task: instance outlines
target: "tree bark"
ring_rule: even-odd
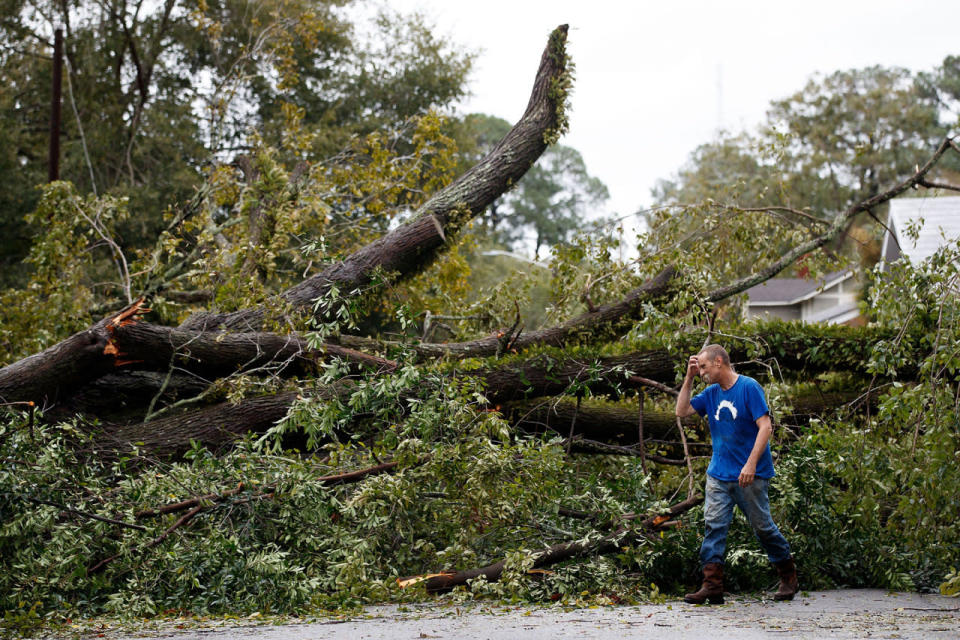
[[[520,431],[531,434],[553,433],[565,437],[570,434],[572,425],[573,436],[615,445],[632,445],[638,443],[638,415],[636,406],[629,407],[613,403],[594,404],[582,403],[578,410],[575,401],[568,399],[540,399],[536,401],[513,403],[501,410],[510,424]],[[644,425],[645,439],[665,439],[675,434],[676,424],[673,412],[645,409],[644,414]],[[694,418],[684,419],[685,427],[704,433],[701,421]]]
[[[205,408],[147,422],[103,428],[98,436],[95,448],[99,454],[108,454],[113,451],[128,453],[136,449],[144,455],[165,458],[179,458],[196,442],[213,450],[225,447],[238,438],[250,433],[261,434],[283,418],[299,394],[295,391],[263,396],[246,399],[236,403],[224,402]]]
[[[582,403],[578,410],[575,401],[568,398],[541,399],[509,404],[500,411],[517,430],[531,434],[551,433],[568,438],[573,423],[573,436],[611,445],[629,446],[638,444],[638,410],[634,403]],[[861,390],[853,391],[820,393],[811,392],[787,398],[793,410],[781,417],[780,424],[787,427],[803,429],[811,418],[830,415],[835,411],[860,399],[867,400],[859,410],[876,405],[877,394],[864,395]],[[677,437],[675,412],[644,408],[644,441],[662,441]],[[688,417],[682,421],[688,433],[695,432],[701,438],[706,438],[708,432],[705,421],[697,417]]]
[[[398,365],[394,362],[337,345],[324,345],[319,349],[311,349],[304,338],[295,334],[282,335],[261,332],[253,333],[220,333],[181,329],[143,323],[133,323],[115,330],[112,342],[127,360],[141,368],[162,371],[174,364],[181,370],[212,379],[236,373],[262,369],[270,375],[294,376],[315,372],[319,362],[329,357],[336,357],[381,371],[392,371]]]
[[[628,379],[631,373],[658,381],[673,381],[675,367],[680,360],[665,350],[652,350],[616,356],[602,357],[558,357],[542,354],[525,360],[505,364],[486,370],[467,372],[460,375],[480,377],[483,382],[487,399],[494,405],[524,399],[564,394],[575,395],[579,392],[586,393],[618,396],[637,384]]]

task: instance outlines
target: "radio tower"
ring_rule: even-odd
[[[719,132],[723,131],[724,125],[723,102],[723,90],[722,63],[718,63],[716,67],[716,82],[717,104],[717,131]]]

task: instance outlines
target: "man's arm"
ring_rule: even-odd
[[[679,418],[687,417],[697,412],[690,403],[693,381],[695,376],[699,374],[699,365],[697,356],[691,356],[688,360],[688,366],[686,374],[677,398],[675,413]]]
[[[765,451],[768,443],[772,434],[772,424],[769,414],[765,414],[756,420],[758,432],[753,448],[746,463],[741,470],[739,477],[739,486],[746,487],[753,483],[758,461]]]

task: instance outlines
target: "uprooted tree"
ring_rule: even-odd
[[[700,502],[692,483],[710,446],[700,424],[677,422],[670,409],[680,363],[708,339],[726,342],[740,367],[766,377],[784,448],[781,490],[788,528],[824,563],[821,582],[905,585],[903,562],[870,573],[844,543],[883,546],[890,517],[913,517],[941,536],[958,505],[914,471],[908,497],[943,500],[936,515],[923,515],[890,496],[891,487],[866,487],[863,471],[907,441],[912,457],[956,448],[956,373],[956,260],[947,252],[927,270],[880,271],[870,290],[875,322],[861,328],[738,323],[736,296],[803,260],[817,270],[819,249],[835,247],[855,220],[910,189],[946,187],[933,179],[939,159],[960,149],[948,138],[905,181],[833,215],[785,207],[733,208],[714,203],[680,211],[649,234],[634,264],[618,264],[600,239],[583,238],[555,250],[552,278],[555,295],[547,326],[527,329],[519,307],[525,284],[519,276],[481,300],[464,298],[458,245],[474,219],[515,183],[565,130],[570,74],[562,26],[550,35],[524,116],[482,160],[451,182],[443,137],[428,116],[403,135],[366,138],[329,166],[282,168],[266,148],[213,175],[193,201],[175,210],[157,247],[130,266],[110,234],[110,221],[126,215],[120,202],[81,198],[64,185],[50,186],[34,220],[57,226],[60,253],[77,257],[68,269],[47,271],[53,249],[31,253],[39,277],[22,315],[22,326],[47,326],[51,312],[37,304],[117,305],[101,320],[0,370],[0,400],[12,410],[5,431],[4,513],[5,603],[42,601],[44,611],[88,601],[103,610],[297,608],[303,603],[397,597],[396,582],[442,592],[467,583],[477,592],[572,598],[586,580],[608,593],[629,582],[624,567],[640,567],[643,589],[655,578],[675,581],[694,568],[690,555],[696,527],[679,527],[682,515]],[[123,286],[98,299],[71,280],[86,263],[85,236],[108,248]],[[824,441],[840,423],[861,434],[883,431],[888,450],[854,472],[822,452],[848,453],[857,440]],[[455,339],[440,343],[415,339],[420,317],[453,319]],[[841,519],[847,538],[826,532],[850,490],[865,503],[866,517]],[[331,256],[322,238],[332,219],[348,251]],[[944,550],[921,569],[941,577],[955,553]],[[746,555],[741,579],[747,584],[762,560]],[[71,225],[85,225],[79,248]]]

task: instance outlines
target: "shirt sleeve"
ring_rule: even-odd
[[[749,385],[746,391],[746,402],[747,408],[753,422],[765,415],[769,414],[769,410],[762,387],[755,381]]]
[[[703,396],[705,396],[705,392],[701,392],[695,396],[690,400],[690,404],[701,417],[704,417],[706,415],[707,405],[707,399]]]

